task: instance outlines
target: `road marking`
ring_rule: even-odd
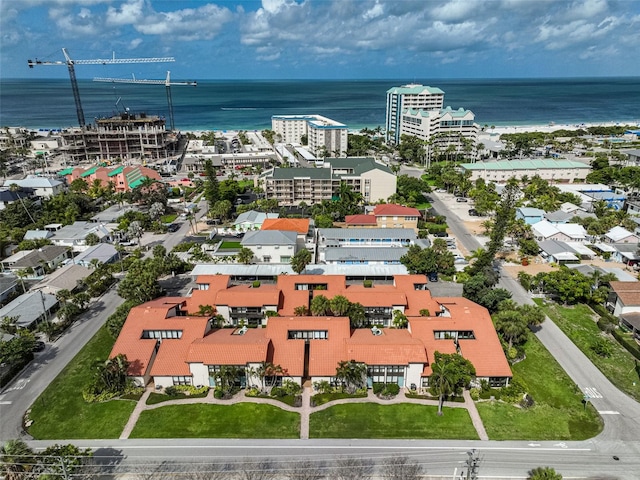
[[[602,393],[601,395],[595,387],[586,387],[585,389],[584,387],[584,392],[589,398],[594,399],[598,399],[603,398]]]
[[[6,391],[19,390],[24,389],[29,381],[29,379],[18,379],[10,388],[6,389]]]
[[[328,450],[341,449],[366,450],[442,450],[469,450],[469,447],[405,446],[373,446],[337,445],[287,445],[286,449],[324,449]],[[122,448],[126,450],[147,449],[235,449],[240,447],[237,445],[134,445],[121,447],[114,443],[113,448]],[[566,444],[555,444],[554,447],[544,447],[535,449],[541,451],[553,451],[557,452],[559,446],[567,451],[592,451],[592,448],[568,448]],[[530,451],[531,447],[486,447],[482,446],[477,448],[481,450],[514,451]],[[272,449],[277,448],[272,445],[243,445],[243,447],[255,449]],[[80,448],[96,448],[95,445],[88,444],[86,445],[76,445]],[[37,450],[44,450],[44,447],[34,449]]]
[[[529,443],[528,446],[533,447],[539,447],[542,445],[538,443]]]
[[[618,415],[621,413],[617,411],[598,411],[599,414],[604,415]]]
[[[11,405],[12,403],[12,401],[0,401],[0,405]]]
[[[554,444],[554,447],[559,447],[564,449],[568,448],[566,444],[567,443],[562,442],[560,443]]]

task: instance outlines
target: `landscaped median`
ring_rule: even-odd
[[[512,366],[515,381],[523,385],[533,400],[533,406],[526,408],[498,401],[477,402],[477,408],[490,440],[582,440],[593,437],[602,430],[602,422],[591,405],[585,406],[582,402],[582,393],[538,339],[533,334],[529,334],[529,338],[524,347],[526,358]]]
[[[467,410],[463,408],[445,408],[442,416],[437,416],[437,406],[420,405],[405,403],[386,405],[371,403],[337,404],[310,415],[310,438],[366,438],[407,439],[479,439]]]
[[[28,430],[33,437],[39,439],[61,439],[118,438],[137,404],[132,400],[113,400],[101,403],[86,403],[81,393],[89,385],[94,374],[96,362],[104,362],[111,350],[114,340],[103,326],[47,388],[33,405],[29,417],[34,422]]]
[[[300,415],[270,405],[251,403],[237,403],[232,405],[190,404],[186,405],[171,405],[143,411],[129,438],[300,438]]]
[[[614,385],[640,402],[640,379],[636,365],[636,359],[612,337],[603,333],[598,327],[595,320],[597,316],[587,305],[581,304],[570,307],[563,307],[559,305],[546,303],[538,301],[545,314],[550,318]],[[603,342],[610,347],[598,354],[596,347],[597,342]]]

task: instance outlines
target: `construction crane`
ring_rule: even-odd
[[[171,91],[171,85],[184,86],[197,86],[197,81],[183,81],[175,82],[170,80],[170,71],[167,71],[167,75],[165,80],[136,79],[134,74],[133,79],[96,77],[92,80],[95,82],[120,83],[135,84],[158,85],[165,85],[170,119],[170,127],[172,131],[175,130],[173,106]]]
[[[75,71],[75,65],[102,65],[119,64],[142,63],[154,63],[173,62],[176,60],[172,57],[146,58],[136,58],[120,59],[116,58],[114,53],[112,58],[102,59],[74,60],[70,58],[66,48],[61,48],[66,61],[42,61],[37,59],[33,61],[29,58],[28,63],[29,68],[36,66],[59,66],[66,65],[68,69],[75,102],[78,121],[81,128],[85,128],[85,119],[80,97]]]

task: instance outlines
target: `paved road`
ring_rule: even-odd
[[[25,434],[22,429],[22,418],[28,406],[32,405],[49,384],[64,368],[81,349],[95,334],[104,323],[108,316],[124,301],[117,295],[115,285],[94,303],[88,311],[84,313],[74,325],[57,340],[52,344],[48,344],[44,351],[36,355],[36,359],[29,364],[26,369],[9,384],[4,389],[0,394],[0,440],[6,440],[20,437]]]
[[[605,421],[604,430],[596,439],[617,442],[618,441],[640,441],[640,404],[616,388],[548,317],[536,334],[541,341],[581,390],[590,396],[590,401]],[[517,280],[504,274],[500,279],[499,286],[505,288],[511,292],[515,301],[524,304],[534,304],[530,294],[523,289]],[[477,239],[466,231],[462,222],[451,221],[447,224],[459,240],[467,249],[474,250],[481,246]],[[434,192],[432,196],[434,209],[450,218],[458,218]],[[615,450],[617,446],[614,442],[611,447]]]
[[[405,455],[422,464],[430,475],[442,475],[452,479],[454,469],[461,473],[469,450],[474,448],[478,450],[480,461],[480,478],[524,478],[529,470],[538,466],[552,466],[568,478],[610,479],[614,478],[636,480],[640,465],[637,441],[635,452],[617,452],[618,460],[614,460],[612,453],[599,451],[587,442],[503,442],[388,440],[383,441],[363,440],[241,440],[225,439],[219,440],[203,439],[141,440],[131,439],[126,441],[76,441],[77,446],[93,448],[98,456],[108,457],[111,462],[119,465],[122,472],[137,470],[144,464],[144,471],[150,471],[162,461],[174,462],[189,466],[202,462],[217,463],[256,461],[261,457],[268,458],[280,465],[296,459],[308,459],[333,465],[338,456],[355,456],[380,462],[386,458]],[[34,447],[44,447],[52,442],[33,442]]]

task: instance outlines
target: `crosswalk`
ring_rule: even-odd
[[[603,398],[602,394],[594,387],[586,387],[583,389],[585,396],[589,397],[589,399],[599,399]]]

